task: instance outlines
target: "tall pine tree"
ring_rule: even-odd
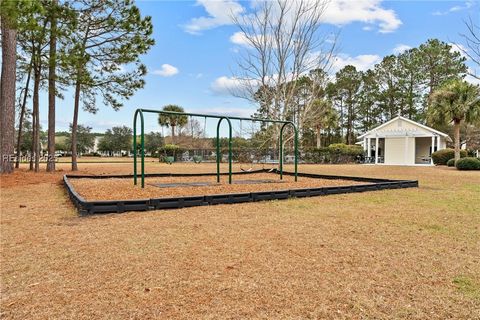
[[[135,91],[143,87],[144,83],[143,77],[146,73],[146,68],[140,61],[140,55],[145,54],[154,43],[152,36],[153,28],[150,17],[142,17],[138,8],[130,0],[79,0],[75,7],[77,14],[77,30],[73,36],[73,40],[68,51],[70,59],[64,63],[70,70],[72,82],[74,89],[74,112],[72,124],[72,170],[77,170],[77,133],[80,102],[83,102],[83,107],[86,111],[95,112],[98,108],[96,101],[97,96],[103,99],[103,104],[117,110],[122,107],[121,99],[127,99],[133,95]]]

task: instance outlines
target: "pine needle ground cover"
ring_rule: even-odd
[[[71,183],[75,189],[81,196],[87,200],[108,200],[131,199],[160,198],[222,194],[233,193],[243,193],[265,191],[323,187],[330,186],[342,186],[366,184],[365,182],[360,182],[337,179],[339,180],[316,179],[304,177],[300,177],[296,183],[294,177],[285,175],[281,181],[279,175],[274,173],[254,173],[249,174],[233,175],[232,180],[233,184],[228,184],[228,176],[221,176],[221,181],[217,184],[215,175],[191,177],[147,177],[145,181],[145,188],[141,188],[133,185],[133,178],[127,178],[91,179],[86,178],[78,179],[71,179]]]
[[[476,319],[480,313],[480,172],[461,172],[453,168],[439,167],[426,168],[348,165],[316,166],[301,165],[301,172],[397,179],[419,179],[420,188],[275,201],[187,208],[171,211],[155,211],[80,217],[70,202],[61,181],[69,165],[60,165],[65,171],[54,174],[18,172],[1,180],[1,317],[7,319],[51,318],[102,319],[136,318],[389,318],[445,318]],[[191,165],[147,163],[147,172],[214,172],[208,164]],[[81,174],[131,174],[131,164],[96,164],[81,164]]]

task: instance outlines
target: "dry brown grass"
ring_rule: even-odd
[[[36,175],[22,172],[1,179],[1,316],[8,319],[55,318],[73,319],[174,318],[194,319],[243,318],[388,318],[397,319],[452,318],[475,319],[480,317],[480,173],[444,168],[349,166],[300,166],[303,172],[380,177],[420,180],[420,188],[265,202],[107,215],[83,218],[78,217],[59,181],[62,173]],[[168,165],[147,164],[147,172],[214,171],[211,165]],[[81,173],[131,173],[129,164],[84,164]]]

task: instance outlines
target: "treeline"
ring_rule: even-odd
[[[126,126],[117,126],[107,129],[105,133],[96,133],[92,132],[92,127],[86,126],[79,124],[77,132],[77,150],[79,154],[98,155],[108,155],[110,156],[118,154],[127,155],[132,152],[133,146],[133,133],[132,129]],[[145,139],[144,146],[147,153],[153,154],[157,153],[164,144],[164,138],[160,133],[156,132],[145,133]],[[56,150],[68,153],[72,151],[71,147],[72,131],[70,125],[70,131],[57,134]],[[26,136],[23,148],[30,146],[30,139]],[[140,146],[140,137],[137,135],[137,145]],[[46,132],[43,132],[43,136],[46,136]]]
[[[431,39],[418,47],[407,50],[400,54],[387,56],[372,68],[365,71],[358,70],[355,66],[347,65],[330,77],[324,70],[314,70],[285,85],[294,88],[290,102],[289,111],[285,113],[285,118],[294,121],[302,132],[302,143],[304,147],[320,147],[335,143],[354,144],[358,135],[398,115],[447,131],[448,123],[438,123],[427,117],[433,92],[449,81],[462,80],[467,74],[466,58],[454,47],[437,39]],[[260,106],[256,116],[267,117],[272,113],[272,106],[268,102],[256,99]],[[262,97],[261,91],[269,90],[274,92],[274,88],[260,88],[256,97]]]
[[[13,172],[13,158],[20,158],[24,136],[30,134],[32,142],[28,154],[32,160],[31,169],[38,171],[41,149],[40,107],[41,91],[47,91],[48,100],[48,123],[47,134],[48,154],[55,155],[55,126],[56,100],[63,97],[64,92],[68,89],[73,89],[74,94],[73,115],[71,129],[72,170],[77,170],[78,137],[79,129],[78,121],[80,110],[95,113],[97,109],[97,100],[102,100],[103,104],[117,110],[121,108],[123,100],[127,99],[144,86],[143,78],[146,73],[146,67],[140,62],[140,56],[146,53],[154,43],[152,36],[153,27],[149,16],[143,17],[132,1],[100,0],[78,0],[70,1],[48,0],[30,0],[26,1],[1,1],[2,56],[1,107],[1,156],[1,172]],[[47,171],[55,170],[54,156],[48,157]],[[16,110],[18,115],[18,122],[15,126]]]
[[[427,116],[430,98],[433,92],[446,82],[457,79],[463,79],[467,73],[466,59],[457,49],[446,43],[433,38],[417,48],[413,48],[397,55],[391,55],[384,57],[382,61],[371,69],[364,72],[356,70],[354,66],[347,66],[336,73],[334,81],[330,84],[329,93],[340,115],[340,126],[345,127],[345,141],[349,144],[354,143],[356,132],[364,132],[394,117],[399,114],[407,118],[432,126],[437,126],[437,123],[428,123]]]

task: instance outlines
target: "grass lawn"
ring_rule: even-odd
[[[344,165],[300,165],[300,172],[419,180],[420,188],[230,205],[79,217],[71,204],[61,183],[61,175],[68,172],[69,164],[58,164],[62,171],[52,174],[21,171],[1,179],[1,318],[10,319],[68,319],[181,318],[185,319],[304,318],[480,319],[480,172],[462,172],[453,168]],[[214,164],[164,164],[148,162],[146,172],[214,172]],[[131,173],[131,163],[83,163],[80,173]]]

